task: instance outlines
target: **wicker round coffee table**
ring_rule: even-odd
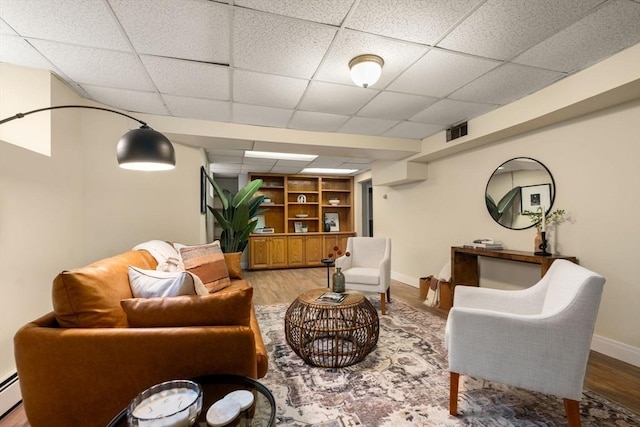
[[[302,294],[291,304],[286,313],[285,320],[285,331],[288,344],[304,361],[312,365],[323,367],[344,367],[360,362],[375,348],[379,335],[379,321],[376,309],[371,304],[361,293],[349,293],[344,301],[338,304],[318,302],[317,298],[327,291],[326,289],[313,289]]]

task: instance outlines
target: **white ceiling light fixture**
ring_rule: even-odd
[[[356,85],[366,88],[376,83],[381,75],[382,68],[384,64],[384,60],[379,56],[371,54],[366,54],[364,55],[360,55],[354,58],[349,62],[349,66],[352,79]]]
[[[304,168],[300,173],[309,174],[317,174],[321,175],[326,174],[339,174],[346,175],[351,174],[357,172],[357,169],[344,169],[324,168]]]
[[[262,151],[245,151],[244,155],[245,157],[256,158],[268,159],[285,160],[310,161],[314,160],[319,156],[317,155],[300,154],[292,153],[264,152]]]

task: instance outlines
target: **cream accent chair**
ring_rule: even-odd
[[[446,327],[445,340],[448,350],[450,377],[450,413],[457,416],[457,402],[459,375],[463,374],[547,394],[555,395],[564,399],[564,405],[569,427],[580,426],[579,406],[594,327],[605,281],[603,277],[585,268],[565,260],[556,260],[542,279],[530,288],[516,291],[460,286],[455,287],[454,305],[449,314]]]
[[[345,277],[345,288],[363,292],[380,292],[382,315],[386,314],[386,299],[391,302],[390,294],[391,270],[391,239],[380,237],[348,237],[346,252],[350,252],[350,256],[344,255],[336,260],[335,266],[340,268]]]

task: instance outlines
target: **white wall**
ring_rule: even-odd
[[[596,334],[637,358],[640,345],[640,214],[640,101],[633,101],[472,150],[429,162],[427,181],[395,187],[374,187],[374,207],[376,222],[376,234],[392,236],[394,244],[392,263],[394,272],[411,278],[415,286],[419,277],[437,273],[450,257],[450,247],[481,237],[493,237],[504,242],[507,248],[532,251],[535,230],[514,231],[501,227],[491,219],[484,202],[485,186],[495,168],[508,159],[521,156],[534,158],[546,165],[554,176],[557,193],[554,208],[566,209],[572,221],[560,224],[552,237],[554,252],[578,257],[580,264],[605,276],[607,281],[596,327]],[[507,287],[512,284],[528,287],[537,280],[539,272],[536,268],[516,263],[481,263],[482,285]]]
[[[196,243],[205,241],[204,218],[199,212],[199,169],[207,162],[201,150],[175,144],[178,165],[174,171],[150,173],[127,171],[116,166],[115,147],[118,140],[135,122],[114,114],[78,109],[65,109],[51,112],[51,158],[0,140],[0,380],[15,370],[12,339],[19,326],[51,310],[51,283],[57,273],[129,249],[139,242],[152,239],[162,239]],[[85,102],[48,72],[3,65],[0,81],[4,84],[50,88],[50,105],[80,104]],[[9,115],[47,106],[42,104],[42,93],[37,92],[31,102],[18,105]],[[25,127],[32,126],[31,115],[16,121]]]

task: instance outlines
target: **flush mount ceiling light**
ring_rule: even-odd
[[[117,145],[116,150],[117,160],[121,168],[134,170],[149,171],[157,171],[174,169],[176,161],[174,148],[167,137],[151,128],[144,122],[129,115],[110,109],[98,107],[79,105],[62,105],[42,108],[22,113],[0,120],[0,125],[13,120],[21,118],[27,115],[43,111],[67,108],[81,108],[105,111],[124,116],[136,121],[142,125],[139,129],[133,129],[122,136]]]
[[[316,159],[319,156],[315,155],[300,154],[292,153],[264,152],[259,151],[245,151],[245,157],[258,158],[268,159],[285,160],[311,161]]]
[[[382,68],[384,64],[384,60],[379,56],[371,54],[367,54],[363,55],[360,55],[352,59],[349,63],[351,77],[355,84],[366,88],[376,83],[380,77]]]
[[[319,175],[328,174],[341,174],[346,175],[351,174],[357,172],[357,169],[344,169],[324,168],[304,168],[300,173],[307,174],[321,174]]]

